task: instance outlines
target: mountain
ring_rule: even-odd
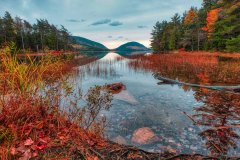
[[[150,49],[141,44],[137,42],[129,42],[127,43],[126,43],[122,45],[115,49],[115,51],[122,51],[127,52],[142,51],[146,51],[150,50]]]
[[[108,51],[109,49],[107,47],[100,43],[81,37],[77,36],[71,36],[71,38],[73,45],[74,48],[84,51]]]

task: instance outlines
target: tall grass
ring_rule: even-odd
[[[1,102],[0,106],[1,110],[0,115],[0,159],[29,159],[37,157],[41,159],[52,158],[68,158],[73,156],[75,152],[82,153],[84,157],[88,155],[88,151],[85,146],[90,146],[93,142],[97,146],[102,146],[105,142],[100,136],[103,132],[105,119],[97,116],[103,109],[108,109],[111,104],[111,94],[102,91],[100,87],[95,87],[90,89],[85,98],[86,106],[79,106],[79,101],[84,100],[80,91],[73,95],[70,85],[65,78],[65,74],[70,71],[73,66],[70,62],[66,61],[66,57],[51,57],[51,56],[35,59],[28,57],[21,59],[11,52],[11,47],[7,47],[0,51],[0,82]],[[67,103],[62,104],[63,97]]]
[[[50,68],[54,70],[55,69],[51,67],[58,67],[60,62],[51,62],[51,59],[46,59],[38,61],[29,57],[25,57],[25,62],[22,62],[16,55],[12,55],[9,47],[7,47],[0,53],[0,57],[1,63],[0,62],[1,71],[0,69],[1,87],[1,91],[6,91],[10,92],[14,91],[20,93],[28,93],[34,91],[32,90],[37,88],[35,87],[40,87],[43,81],[44,74],[48,73]]]

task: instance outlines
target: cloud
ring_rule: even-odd
[[[110,23],[112,21],[109,19],[102,19],[104,20],[100,20],[93,23],[90,25],[96,26],[97,25],[101,25]]]
[[[114,38],[112,36],[108,36],[108,38]]]
[[[149,28],[148,27],[143,25],[138,25],[140,26],[136,26],[141,29],[145,28]]]
[[[123,23],[118,21],[115,21],[109,24],[111,26],[118,26],[123,25]]]
[[[66,21],[75,23],[80,22],[85,22],[87,20],[83,19],[79,20],[75,19],[67,19]]]

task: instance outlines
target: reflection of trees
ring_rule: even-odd
[[[205,104],[194,109],[197,112],[192,117],[187,115],[195,124],[199,126],[202,131],[200,135],[206,142],[206,146],[209,150],[212,155],[226,155],[233,148],[237,148],[237,141],[240,137],[239,135],[240,121],[240,94],[223,91],[216,91],[204,88],[195,87],[198,85],[183,85],[186,83],[176,83],[178,82],[167,78],[162,78],[159,74],[153,73],[154,78],[160,80],[159,85],[164,84],[175,85],[179,85],[184,91],[195,90],[195,99]]]
[[[204,103],[204,105],[194,109],[198,112],[192,116],[197,125],[208,127],[208,128],[200,133],[201,137],[206,140],[206,146],[210,151],[211,155],[226,155],[231,148],[237,148],[236,140],[240,138],[236,129],[240,127],[240,95],[238,94],[227,93],[227,92],[212,91],[205,89],[200,89],[196,91],[195,96],[196,99]]]
[[[117,78],[118,75],[117,74],[115,69],[113,65],[115,63],[112,61],[97,61],[90,63],[84,66],[81,66],[80,71],[79,73],[81,77],[89,76],[105,78]]]

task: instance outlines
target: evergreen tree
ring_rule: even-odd
[[[3,18],[3,30],[4,40],[5,42],[14,41],[16,40],[16,31],[14,27],[14,21],[9,12],[5,12],[5,14]]]
[[[172,50],[179,49],[180,32],[181,26],[181,18],[179,14],[175,14],[172,18],[170,24],[171,31],[170,32],[169,45],[169,49]]]
[[[199,50],[199,45],[200,40],[199,37],[200,27],[198,14],[198,10],[196,8],[192,7],[191,8],[187,13],[184,19],[184,21],[183,26],[185,30],[182,40],[183,47],[187,49],[192,51],[197,50]]]
[[[63,50],[71,49],[70,44],[70,34],[68,30],[64,27],[62,25],[60,29],[58,27],[54,25],[49,23],[46,19],[38,19],[36,24],[31,25],[30,23],[25,20],[24,20],[19,17],[15,17],[15,19],[12,18],[9,12],[6,12],[3,18],[0,17],[0,46],[4,43],[8,43],[12,42],[16,43],[16,47],[19,49],[26,49],[34,51],[44,51],[45,49],[58,50],[65,49]]]
[[[238,1],[239,0],[224,0],[218,5],[221,10],[219,14],[219,20],[215,23],[214,28],[215,29],[212,35],[212,41],[213,45],[212,48],[217,50],[224,51],[240,51],[240,48],[238,47],[240,42],[238,36],[239,38],[240,32],[240,5]],[[231,48],[236,48],[232,50],[231,49]]]
[[[199,50],[214,50],[230,52],[240,52],[240,43],[239,39],[240,33],[240,4],[239,0],[203,0],[202,8],[198,10],[192,6],[189,11],[184,13],[182,17],[176,14],[171,20],[170,22],[164,21],[161,23],[157,22],[153,28],[151,42],[152,49],[156,52],[167,52],[170,50],[174,50],[178,49],[182,47],[188,50],[194,51]]]
[[[5,39],[4,31],[3,24],[3,20],[0,16],[0,45],[3,44],[3,43]]]

